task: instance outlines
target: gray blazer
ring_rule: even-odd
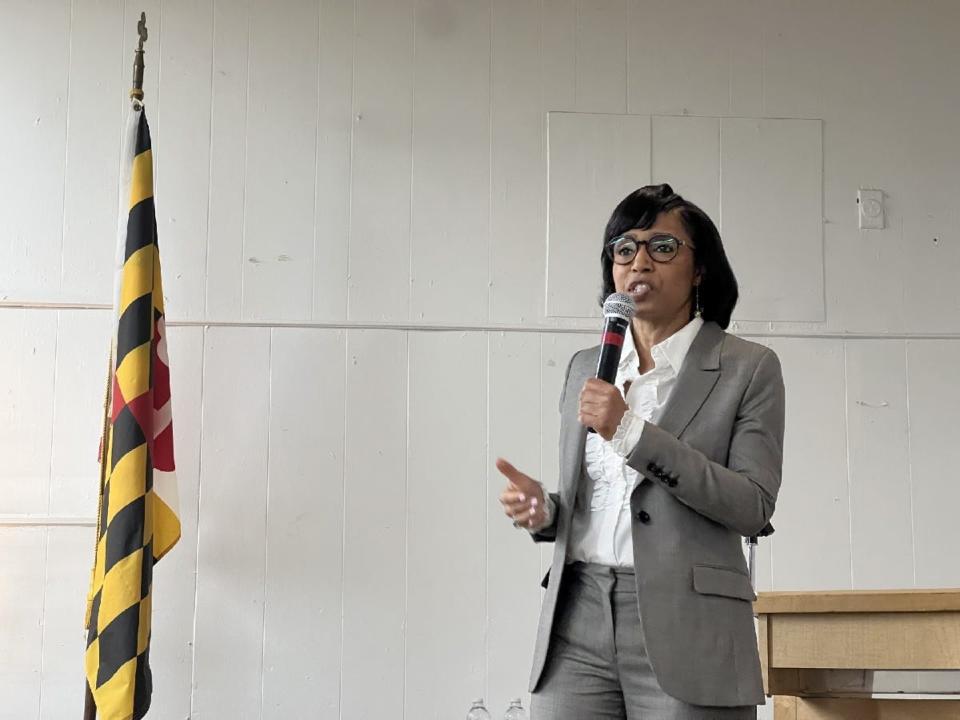
[[[763,704],[764,700],[751,600],[755,600],[742,549],[742,537],[757,534],[772,517],[781,480],[784,421],[784,390],[778,357],[770,349],[725,333],[715,322],[706,322],[690,347],[672,394],[658,424],[646,424],[640,440],[626,462],[642,475],[630,498],[639,611],[651,665],[663,690],[690,704],[724,706]],[[578,421],[578,396],[586,379],[595,375],[600,346],[578,351],[569,364],[561,398],[560,463],[559,493],[551,494],[558,507],[553,524],[533,536],[535,540],[556,542],[551,570],[547,573],[530,687],[534,692],[544,669],[559,589],[564,570],[577,485],[582,480],[586,430]]]

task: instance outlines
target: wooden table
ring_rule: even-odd
[[[916,692],[917,688],[883,688],[888,692],[904,692],[909,694],[901,698],[877,697],[870,681],[873,671],[960,671],[960,589],[931,590],[835,591],[823,592],[761,592],[753,607],[758,619],[758,632],[765,693],[774,696],[774,720],[960,720],[960,676],[946,675],[936,693]],[[850,673],[862,672],[865,682],[849,684]],[[849,681],[845,684],[836,680],[845,673]],[[957,698],[945,698],[945,694],[957,694]]]

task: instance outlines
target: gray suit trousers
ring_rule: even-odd
[[[633,569],[612,568],[600,565],[576,562],[569,565],[564,573],[544,672],[537,690],[532,696],[532,720],[735,720],[756,720],[756,706],[714,707],[691,705],[669,695],[659,685],[648,658],[638,609],[637,586]]]

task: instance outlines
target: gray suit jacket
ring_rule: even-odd
[[[725,333],[716,323],[706,322],[688,352],[675,387],[657,425],[647,423],[627,463],[642,475],[631,495],[632,530],[639,611],[650,661],[661,687],[670,695],[692,704],[724,706],[763,704],[764,700],[751,601],[755,599],[742,550],[742,537],[757,534],[772,517],[781,480],[784,421],[784,392],[780,364],[773,350]],[[559,492],[552,496],[558,507],[553,524],[533,536],[536,541],[556,541],[553,562],[547,575],[530,686],[535,692],[545,664],[559,588],[564,570],[577,484],[582,479],[586,430],[578,421],[578,396],[586,379],[595,375],[600,346],[577,352],[570,361],[561,398],[560,465]]]

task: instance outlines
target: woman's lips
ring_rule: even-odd
[[[628,292],[635,300],[643,299],[651,290],[650,286],[645,283],[638,283],[638,284],[631,286]]]

